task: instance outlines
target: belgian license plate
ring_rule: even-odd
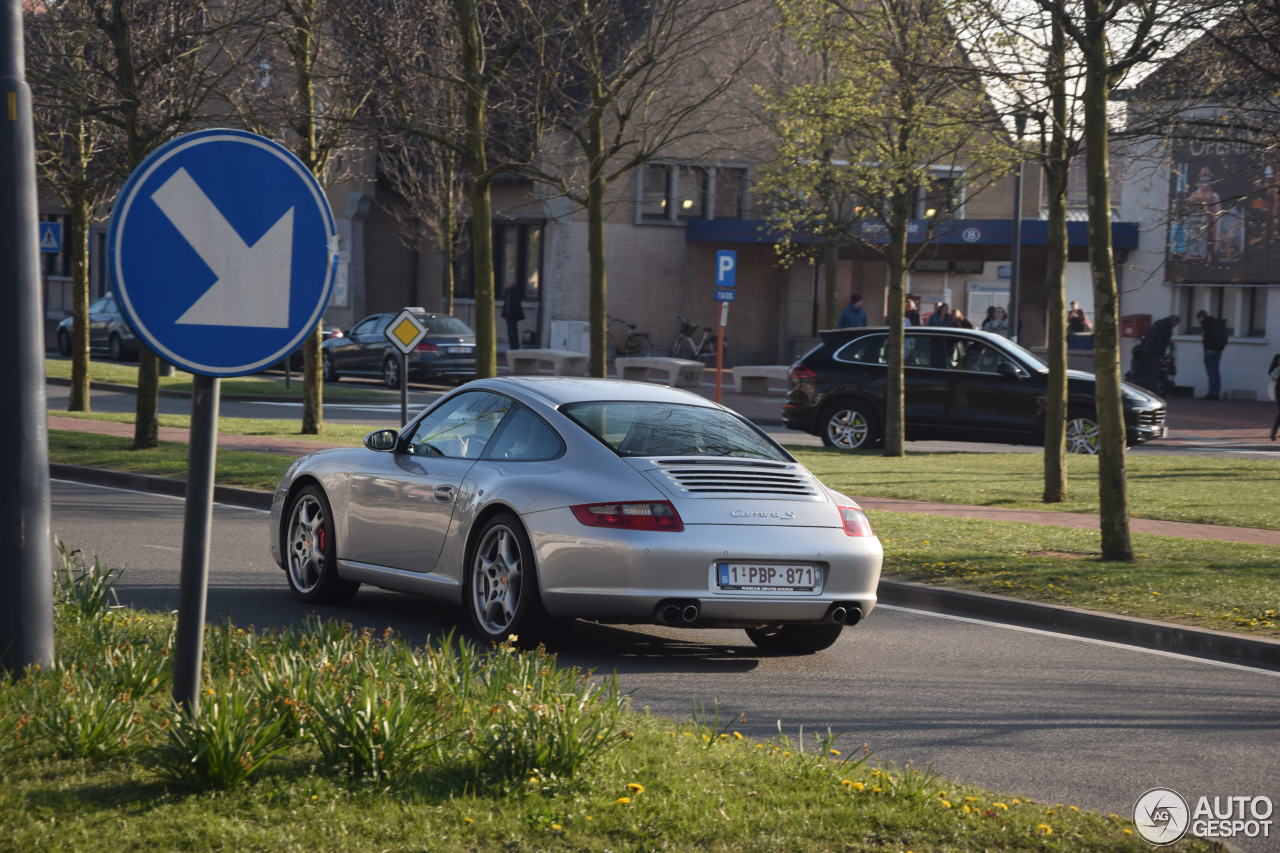
[[[722,562],[717,564],[717,582],[720,589],[746,591],[782,591],[805,592],[813,591],[820,585],[820,573],[815,565],[788,565]]]
[[[467,346],[446,346],[446,352],[450,354],[468,354],[472,352],[474,348]]]

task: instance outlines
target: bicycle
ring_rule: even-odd
[[[712,327],[691,324],[684,318],[677,315],[681,329],[671,348],[671,357],[697,360],[714,359],[716,352],[716,336],[713,332]],[[695,339],[694,335],[701,329],[701,336]]]
[[[617,324],[627,327],[627,332],[625,338],[620,339],[611,328],[607,328],[607,336],[617,356],[648,356],[652,350],[652,344],[649,334],[636,331],[636,324],[630,324],[619,318],[609,317],[609,324]]]

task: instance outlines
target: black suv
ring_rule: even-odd
[[[1048,368],[1038,357],[1003,337],[982,331],[934,327],[909,327],[904,333],[905,432],[907,440],[946,439],[1001,443],[1042,444]],[[786,426],[819,435],[827,446],[849,449],[873,446],[882,440],[887,379],[886,352],[888,330],[884,327],[839,329],[820,332],[822,343],[799,360],[791,369],[783,414]],[[1067,442],[1069,452],[1097,453],[1099,436],[1095,410],[1095,382],[1093,374],[1069,370]],[[1165,436],[1166,404],[1162,399],[1132,384],[1123,384],[1123,405],[1129,445],[1137,444]]]

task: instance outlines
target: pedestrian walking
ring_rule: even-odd
[[[522,308],[523,288],[518,284],[513,283],[507,286],[504,293],[501,315],[506,320],[508,348],[512,350],[520,349],[518,322],[526,318]]]
[[[944,302],[936,302],[933,314],[928,318],[928,326],[943,326],[950,327],[955,325],[948,304]]]
[[[1006,310],[1002,307],[993,305],[988,307],[985,319],[981,322],[981,330],[1001,335],[1007,337],[1009,329],[1008,318]]]
[[[951,325],[958,328],[973,329],[973,325],[965,316],[961,309],[957,307],[952,309],[951,314],[952,321]]]
[[[849,302],[840,315],[837,324],[839,328],[858,328],[867,326],[867,312],[862,306],[863,296],[859,293],[852,293]]]
[[[905,299],[904,320],[904,326],[918,326],[921,324],[919,308],[919,299],[914,295],[907,295]]]
[[[1271,360],[1268,372],[1269,376],[1272,381],[1272,395],[1276,402],[1278,409],[1277,414],[1270,433],[1270,440],[1273,442],[1277,441],[1277,432],[1280,431],[1280,353],[1276,353]]]
[[[1221,387],[1220,364],[1222,353],[1229,340],[1228,330],[1224,319],[1211,316],[1205,310],[1199,310],[1196,315],[1202,334],[1204,363],[1208,381],[1208,391],[1202,399],[1218,401]]]

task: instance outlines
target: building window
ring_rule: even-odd
[[[963,173],[960,169],[936,168],[930,170],[927,185],[921,187],[919,192],[915,217],[922,219],[943,219],[960,218],[963,214]]]
[[[1266,333],[1266,320],[1268,287],[1212,286],[1198,285],[1177,288],[1177,312],[1183,321],[1178,333],[1197,336],[1202,331],[1195,316],[1198,311],[1202,310],[1225,321],[1228,333],[1232,337],[1264,337]]]
[[[1244,337],[1266,337],[1266,320],[1268,296],[1268,288],[1264,287],[1243,288],[1243,321],[1240,328],[1244,330]]]
[[[700,219],[741,219],[746,211],[747,169],[743,167],[688,164],[655,163],[638,170],[637,222],[674,224],[683,220]]]
[[[495,298],[500,301],[508,286],[515,284],[523,287],[522,302],[538,302],[541,297],[541,278],[543,223],[494,222],[493,227],[493,246]],[[457,297],[465,299],[475,299],[475,284],[471,253],[458,260]]]

